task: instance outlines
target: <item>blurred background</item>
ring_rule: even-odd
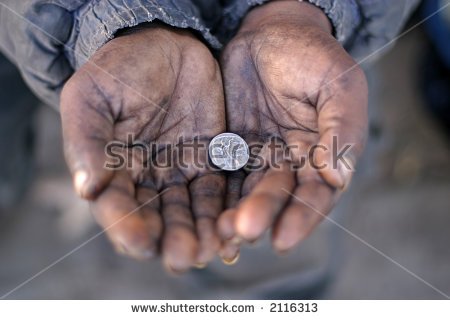
[[[450,142],[449,138],[450,90],[450,62],[445,59],[450,37],[437,36],[437,29],[450,15],[443,12],[440,16],[441,22],[430,21],[402,37],[393,49],[369,67],[365,65],[371,88],[370,117],[370,139],[367,150],[351,189],[343,226],[433,286],[450,295]],[[183,278],[162,277],[159,262],[141,263],[117,256],[103,234],[78,250],[71,252],[100,231],[91,217],[87,203],[76,198],[63,157],[59,115],[48,107],[38,107],[33,123],[23,120],[16,123],[4,113],[0,114],[2,128],[13,124],[18,133],[1,137],[1,148],[14,145],[25,146],[17,152],[23,155],[3,166],[7,170],[1,173],[0,195],[12,208],[0,210],[0,297],[17,287],[8,299],[163,299],[169,296],[189,297],[189,287],[166,285],[172,283],[183,283]],[[323,297],[331,299],[440,299],[444,297],[414,276],[342,230],[338,230],[341,234],[340,262]],[[3,92],[13,92],[15,83],[12,75],[6,83],[0,83]],[[410,26],[419,21],[430,8],[423,7],[411,21]],[[3,149],[0,154],[2,164],[12,155]],[[33,112],[30,108],[18,117],[24,119]],[[147,288],[156,286],[160,288],[157,296]],[[23,103],[34,99],[23,93]],[[20,125],[31,129],[19,131]],[[21,194],[20,199],[14,196],[14,192]],[[35,161],[29,160],[32,151]]]

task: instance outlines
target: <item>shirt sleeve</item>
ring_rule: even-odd
[[[388,0],[297,0],[310,3],[322,9],[332,23],[335,37],[353,57],[359,60],[365,59],[370,55],[374,56],[378,52],[386,52],[382,49],[388,48],[395,38],[401,31],[409,17],[420,1],[421,0],[398,0],[394,1]],[[241,21],[249,11],[254,7],[268,2],[272,0],[234,0],[229,6],[224,9],[224,16],[222,29],[226,33],[221,37],[227,41],[237,30]]]
[[[347,0],[343,1],[339,0],[299,0],[299,2],[308,2],[322,9],[329,18],[334,28],[334,35],[338,41],[344,45],[348,42],[359,25],[360,23],[360,16],[356,0]],[[253,7],[270,2],[272,0],[245,0],[247,1],[237,0],[232,2],[229,6],[225,8],[224,13],[223,25],[221,29],[227,33],[222,38],[229,38],[232,33],[235,33],[241,21],[245,16]]]
[[[205,25],[201,18],[201,15],[197,7],[189,0],[110,0],[106,1],[90,1],[75,12],[74,19],[74,28],[67,53],[72,66],[78,68],[90,58],[100,47],[113,38],[116,32],[121,29],[135,26],[147,22],[158,20],[169,25],[180,28],[190,28],[199,32],[212,47],[219,48],[220,44]]]
[[[46,103],[58,109],[60,92],[68,78],[96,52],[99,48],[112,39],[118,30],[157,20],[172,26],[183,28],[190,28],[199,32],[212,47],[219,48],[220,44],[204,24],[197,6],[190,0],[109,0],[105,1],[91,0],[54,0],[50,1],[36,0],[0,0],[0,49],[19,69],[25,81],[35,94]]]

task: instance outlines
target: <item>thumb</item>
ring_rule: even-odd
[[[74,186],[77,192],[82,198],[89,199],[94,199],[109,183],[113,176],[113,171],[104,167],[107,160],[105,149],[106,144],[112,140],[113,136],[113,128],[114,124],[112,115],[109,114],[109,109],[106,101],[101,101],[96,103],[95,95],[87,97],[79,85],[79,82],[73,82],[69,80],[62,93],[61,98],[61,113],[63,132],[65,158],[73,177]]]
[[[352,176],[355,169],[356,163],[363,151],[367,136],[368,122],[367,110],[368,102],[368,91],[366,79],[362,70],[355,66],[337,79],[332,83],[324,88],[319,95],[318,106],[319,144],[316,146],[313,159],[316,167],[324,180],[332,186],[339,189],[345,189],[349,184]]]

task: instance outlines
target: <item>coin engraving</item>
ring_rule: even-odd
[[[247,143],[238,135],[231,133],[223,133],[213,138],[209,146],[209,154],[212,162],[218,167],[223,170],[230,171],[235,171],[240,169],[246,165],[249,159],[249,149]]]

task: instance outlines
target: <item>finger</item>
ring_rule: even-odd
[[[234,178],[239,181],[232,182],[228,181],[228,188],[227,197],[228,204],[232,204],[229,210],[227,210],[220,215],[218,222],[218,230],[220,238],[224,241],[233,239],[234,238],[238,238],[235,227],[236,223],[237,212],[236,208],[239,202],[243,202],[248,195],[261,180],[264,177],[265,171],[260,171],[252,172],[245,178],[245,173],[242,170],[240,174]],[[241,177],[245,179],[245,181],[240,181]],[[230,190],[230,186],[233,190]]]
[[[146,186],[139,186],[136,191],[136,198],[138,202],[141,206],[140,213],[143,219],[147,226],[149,236],[152,241],[151,244],[153,245],[152,249],[155,253],[158,252],[158,249],[163,230],[163,225],[162,218],[159,211],[160,209],[160,200],[158,196],[158,192],[154,188]]]
[[[264,175],[265,171],[258,171],[250,173],[250,175],[246,176],[244,171],[233,172],[228,178],[227,189],[227,210],[221,214],[218,220],[218,225],[217,225],[220,238],[224,241],[233,239],[233,238],[237,237],[235,226],[236,215],[237,211],[236,208],[239,202],[242,202]]]
[[[162,254],[163,262],[168,271],[178,273],[186,271],[195,264],[198,250],[198,241],[195,232],[195,227],[190,208],[189,192],[186,185],[181,184],[168,187],[162,197],[162,213],[165,229],[165,233],[163,237],[162,248]]]
[[[239,257],[240,248],[241,240],[238,236],[237,238],[234,225],[237,211],[236,209],[229,209],[224,212],[220,215],[218,222],[218,231],[222,241],[221,250],[220,248],[219,254],[223,262],[228,265],[232,265],[236,263]]]
[[[285,143],[276,137],[271,137],[263,144],[256,142],[253,144],[254,159],[251,159],[251,169],[242,187],[242,197],[246,197],[258,184],[263,178],[268,169],[272,167],[278,170],[280,166],[279,164],[285,160],[284,151]]]
[[[227,185],[226,204],[226,208],[232,208],[236,206],[239,201],[241,197],[241,191],[244,180],[246,176],[245,172],[242,170],[240,170],[235,172],[231,172],[227,177]]]
[[[220,216],[217,223],[218,234],[223,241],[228,241],[232,239],[236,236],[235,226],[235,222],[237,210],[235,209],[226,209]]]
[[[241,193],[241,197],[244,198],[248,196],[254,189],[263,178],[267,171],[268,170],[258,170],[260,171],[255,171],[250,173],[245,179],[243,183]]]
[[[228,265],[232,265],[236,264],[239,259],[240,253],[240,243],[238,243],[234,241],[227,241],[225,242],[224,242],[220,250],[219,254],[224,264]]]
[[[193,213],[196,220],[196,224],[197,236],[199,240],[199,249],[197,257],[197,264],[202,265],[209,263],[217,253],[220,247],[220,240],[217,231],[216,222],[224,206],[225,191],[226,185],[225,176],[218,174],[207,174],[197,178],[190,183],[191,205]]]
[[[303,177],[299,182],[299,184],[293,193],[288,206],[278,217],[273,229],[272,236],[273,247],[279,252],[285,252],[289,250],[306,238],[330,211],[336,200],[337,192],[320,177],[318,173],[307,177]]]
[[[248,241],[253,241],[259,238],[272,224],[277,215],[284,207],[290,196],[284,190],[292,191],[295,186],[295,178],[293,172],[291,171],[288,163],[283,163],[279,169],[271,168],[251,193],[242,203],[237,210],[235,225],[237,235]]]
[[[314,162],[319,169],[321,175],[329,184],[337,188],[344,189],[349,183],[357,161],[363,150],[367,134],[368,124],[367,114],[368,96],[368,92],[366,80],[363,72],[358,68],[353,68],[335,81],[319,95],[318,106],[318,119],[320,139],[318,146],[314,155]]]
[[[132,180],[126,172],[122,171],[117,171],[109,186],[105,190],[96,200],[92,202],[92,210],[95,218],[99,224],[105,231],[111,241],[119,252],[138,259],[146,259],[154,256],[156,245],[153,239],[149,235],[149,230],[147,225],[141,215],[141,208],[134,196],[134,186]],[[156,196],[146,201],[155,201]]]
[[[113,138],[113,118],[109,113],[109,109],[105,102],[95,101],[96,95],[88,92],[84,92],[76,85],[84,79],[79,79],[75,82],[72,82],[64,88],[61,98],[61,113],[63,132],[65,157],[73,177],[74,185],[77,192],[81,197],[88,199],[94,199],[107,185],[115,173],[111,170],[107,170],[105,166],[107,159],[105,152],[105,147]],[[89,94],[91,101],[85,96]],[[77,77],[83,77],[82,74]]]

